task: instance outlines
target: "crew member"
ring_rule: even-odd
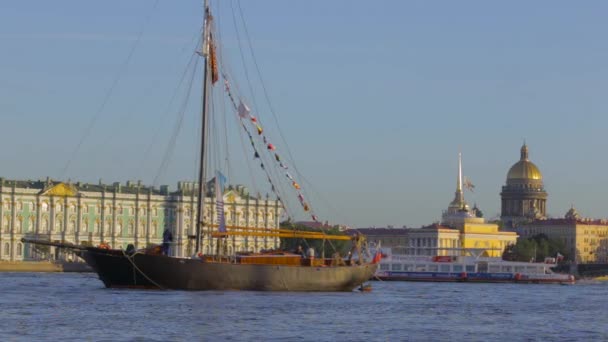
[[[171,230],[168,228],[166,228],[163,234],[162,253],[165,255],[169,255],[169,247],[171,243],[173,240],[173,236]]]
[[[295,253],[301,255],[303,259],[304,257],[305,259],[305,253],[301,245],[298,245],[296,249]]]

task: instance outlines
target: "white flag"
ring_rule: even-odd
[[[245,103],[241,100],[238,109],[238,115],[242,118],[246,118],[249,116],[250,110]]]

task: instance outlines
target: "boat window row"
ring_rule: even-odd
[[[380,270],[387,271],[421,272],[450,272],[454,273],[463,272],[477,272],[475,265],[449,264],[407,264],[394,263],[390,264],[380,264]],[[545,273],[545,265],[539,266],[535,265],[527,266],[497,265],[488,265],[488,267],[480,267],[479,272],[500,273]]]

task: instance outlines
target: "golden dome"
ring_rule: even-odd
[[[524,144],[521,149],[521,159],[510,168],[507,175],[507,179],[523,179],[542,180],[542,174],[536,165],[528,160],[528,147]]]
[[[510,168],[509,173],[508,171],[507,179],[531,179],[540,180],[542,179],[542,175],[537,166],[531,162],[527,160],[520,160]]]

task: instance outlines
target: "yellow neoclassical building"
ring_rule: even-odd
[[[498,224],[488,223],[481,217],[477,217],[478,211],[476,207],[470,209],[464,198],[462,172],[462,161],[461,154],[459,154],[457,184],[454,198],[450,203],[447,210],[443,212],[441,224],[435,224],[420,228],[373,228],[357,229],[367,236],[369,242],[380,243],[382,247],[395,248],[404,248],[406,253],[422,255],[454,255],[460,253],[465,253],[464,249],[483,249],[482,256],[500,257],[506,246],[516,243],[518,237],[517,233],[509,231],[500,231]]]
[[[461,154],[459,154],[458,163],[458,169],[457,186],[454,199],[449,205],[447,210],[442,214],[442,226],[449,227],[459,232],[458,247],[464,249],[486,249],[484,255],[491,256],[500,257],[506,246],[516,243],[518,235],[514,232],[500,230],[498,225],[493,223],[487,223],[484,218],[476,216],[478,212],[477,208],[470,209],[464,198],[462,175],[462,161]]]
[[[496,257],[500,257],[505,248],[509,245],[514,245],[517,241],[518,236],[516,232],[500,231],[499,226],[493,223],[487,223],[483,218],[473,217],[463,217],[459,220],[454,218],[449,222],[443,223],[459,232],[459,247],[465,249],[484,249],[487,251],[481,255]]]
[[[594,219],[584,218],[579,215],[576,209],[572,207],[563,218],[542,219],[530,221],[519,225],[515,228],[518,234],[524,238],[530,238],[540,234],[545,234],[548,238],[562,241],[566,250],[561,252],[571,261],[575,263],[608,263],[608,220],[604,219]]]
[[[356,230],[366,235],[367,239],[375,245],[379,244],[385,248],[403,248],[407,254],[424,255],[456,255],[465,253],[464,249],[483,249],[482,256],[500,257],[506,246],[516,243],[518,235],[513,232],[506,232],[500,231],[498,225],[484,222],[483,218],[467,217],[458,222],[452,221],[450,225],[434,224],[420,228],[360,228]]]

